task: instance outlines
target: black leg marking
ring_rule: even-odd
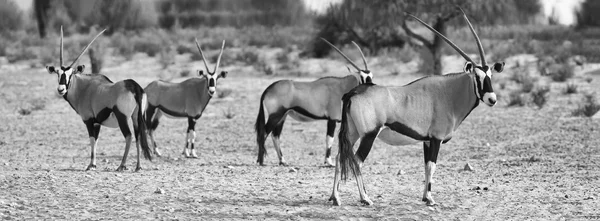
[[[335,130],[336,126],[336,121],[334,120],[328,120],[327,125],[327,135],[331,137],[335,136],[334,135]]]
[[[331,150],[329,147],[326,151],[326,156],[324,157],[329,158],[331,154]]]
[[[430,156],[429,161],[431,161],[434,163],[438,162],[437,161],[437,158],[441,143],[441,140],[440,140],[433,138],[432,138],[430,142],[430,150],[429,154]]]
[[[157,107],[156,106],[148,105],[146,112],[146,118],[147,128],[150,130],[155,130],[158,125],[158,119],[155,119],[154,116],[157,110],[156,111]]]
[[[119,127],[122,133],[125,138],[131,135],[131,132],[128,124],[127,117],[126,115],[120,112],[116,106],[113,109],[114,114],[118,122]]]
[[[187,132],[194,131],[195,129],[196,119],[192,118],[193,117],[188,117],[188,125]]]
[[[430,150],[428,142],[423,142],[424,158],[424,162],[426,165],[429,159],[430,154]]]
[[[431,191],[431,183],[429,183],[428,186],[428,191]]]
[[[282,119],[279,124],[278,124],[274,127],[272,132],[272,136],[276,137],[280,137],[280,136],[282,132],[285,121],[285,119]]]
[[[288,111],[286,110],[281,110],[271,114],[270,114],[267,122],[265,126],[266,132],[265,136],[266,135],[267,136],[277,128],[275,127],[278,127],[280,123],[283,124],[283,123],[285,120],[285,113]],[[283,126],[283,125],[281,125],[281,129]]]
[[[358,149],[357,148],[356,157],[362,162],[364,162],[370,151],[372,147],[374,141],[379,131],[379,127],[377,129],[373,131],[366,134],[365,135],[362,139]]]

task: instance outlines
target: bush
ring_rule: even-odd
[[[17,30],[22,28],[24,23],[23,13],[14,1],[10,0],[0,0],[0,14],[2,15],[2,19],[0,19],[0,32]]]
[[[550,75],[550,76],[553,81],[560,82],[564,82],[574,76],[574,71],[572,66],[564,64],[565,65],[562,65]]]
[[[123,30],[141,30],[156,26],[158,22],[158,15],[154,6],[154,4],[135,0],[124,1],[122,0],[102,0],[95,3],[91,14],[86,19],[88,25],[97,25],[101,27],[108,27],[107,33],[110,34]]]
[[[165,69],[170,65],[175,63],[175,54],[172,48],[170,47],[166,47],[162,49],[161,48],[159,55],[159,62],[161,65],[162,69]]]
[[[527,75],[528,76],[524,76],[520,79],[521,85],[521,91],[524,93],[528,93],[532,91],[535,85],[536,79]]]
[[[222,88],[224,89],[220,89],[217,94],[217,98],[221,99],[227,97],[232,94],[233,90],[228,88]]]
[[[150,40],[139,40],[134,43],[133,48],[134,51],[139,52],[146,53],[148,56],[153,57],[159,53],[162,49],[161,48],[162,43],[152,41]]]
[[[517,106],[523,106],[525,105],[525,101],[521,93],[517,91],[516,91],[509,94],[509,100],[507,105],[508,107]]]
[[[600,109],[600,105],[596,103],[594,96],[595,95],[590,94],[586,94],[588,95],[585,95],[585,100],[583,105],[579,106],[579,108],[573,111],[572,114],[574,116],[582,116],[591,117],[595,115]]]
[[[259,59],[259,55],[255,52],[252,50],[248,50],[244,49],[242,52],[237,54],[235,58],[236,61],[239,61],[245,63],[243,64],[252,65],[258,63]]]
[[[572,83],[567,83],[565,91],[565,94],[573,94],[577,93],[578,89],[577,83],[576,85],[574,82],[570,82]]]
[[[542,86],[544,87],[539,87],[534,91],[531,94],[533,99],[533,103],[539,108],[541,109],[546,103],[547,101],[547,95],[550,90],[548,86]]]

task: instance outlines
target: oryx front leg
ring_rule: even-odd
[[[185,157],[192,158],[198,158],[196,151],[194,148],[194,146],[196,139],[196,134],[195,130],[196,118],[188,117],[188,124],[186,140],[186,145],[184,148],[183,155],[184,153]],[[190,146],[189,151],[189,153],[187,149],[188,146]]]
[[[281,149],[280,140],[280,136],[283,128],[284,122],[284,120],[283,120],[277,125],[276,125],[272,132],[272,138],[274,146],[278,156],[279,161],[279,165],[281,165],[285,166],[286,164]]]
[[[86,171],[91,170],[95,170],[96,168],[96,148],[98,137],[100,131],[100,127],[102,127],[98,124],[94,124],[94,119],[90,119],[83,122],[85,123],[89,135],[90,141],[91,152],[91,156],[90,163],[86,169]]]
[[[424,152],[425,172],[425,183],[423,196],[422,201],[426,202],[428,206],[432,206],[436,204],[431,195],[431,190],[433,182],[433,175],[435,171],[436,165],[437,157],[441,143],[441,141],[436,139],[432,139],[428,142],[424,142],[423,145]]]
[[[379,129],[375,130],[375,131],[365,134],[361,141],[360,145],[356,152],[356,157],[360,166],[358,169],[360,170],[370,151],[379,131]],[[365,205],[372,205],[373,203],[369,198],[366,192],[366,188],[363,180],[362,175],[359,171],[356,176],[356,180],[361,200],[360,202]]]
[[[332,161],[331,152],[331,147],[333,143],[334,137],[333,138],[334,134],[336,125],[336,121],[334,120],[328,120],[327,126],[326,145],[325,161],[324,163],[328,166],[335,166]]]
[[[126,140],[126,144],[124,153],[121,164],[120,165],[117,169],[117,171],[122,171],[127,170],[126,165],[126,163],[128,155],[132,140],[132,134],[129,125],[128,118],[125,114],[121,113],[116,107],[112,110],[118,122],[119,127],[122,133]]]

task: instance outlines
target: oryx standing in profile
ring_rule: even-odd
[[[478,65],[457,46],[430,26],[412,15],[411,16],[441,37],[467,60],[463,73],[424,77],[404,86],[394,87],[377,86],[372,84],[361,85],[344,95],[343,100],[342,122],[339,134],[339,147],[338,162],[335,172],[333,190],[330,200],[336,205],[340,205],[340,200],[338,192],[340,175],[342,179],[346,179],[348,170],[352,171],[356,179],[362,204],[371,205],[372,201],[368,198],[360,170],[362,164],[371,150],[374,141],[377,137],[387,144],[400,146],[423,142],[425,170],[425,184],[422,200],[433,206],[435,203],[430,193],[439,149],[441,144],[450,140],[454,131],[469,114],[481,101],[489,106],[493,106],[496,102],[496,95],[493,90],[491,81],[492,71],[499,72],[503,71],[504,63],[497,63],[491,66],[486,63],[484,52],[480,41],[464,12],[462,13],[474,36],[478,46],[482,65]],[[353,147],[358,139],[362,139],[355,155]]]
[[[318,120],[327,120],[326,150],[325,159],[326,164],[333,166],[331,158],[331,146],[333,142],[333,137],[336,125],[341,119],[341,96],[360,84],[372,82],[373,74],[368,69],[366,59],[359,46],[353,42],[360,52],[365,68],[361,69],[350,59],[336,47],[325,39],[321,39],[331,46],[345,58],[357,71],[357,75],[350,75],[343,77],[323,77],[311,82],[300,82],[289,80],[281,80],[273,83],[265,89],[260,100],[259,110],[255,126],[255,130],[257,134],[257,143],[259,148],[257,161],[260,165],[264,165],[264,156],[266,155],[265,140],[271,132],[273,143],[278,155],[280,165],[285,165],[285,161],[281,151],[279,139],[285,120],[288,115],[297,120],[303,122]]]
[[[146,114],[150,137],[153,144],[155,153],[160,157],[160,154],[153,135],[153,131],[158,127],[159,120],[163,113],[169,117],[180,118],[187,118],[188,122],[186,143],[182,153],[187,157],[197,158],[198,157],[194,148],[194,143],[196,139],[195,126],[197,120],[201,117],[204,110],[216,91],[217,80],[227,76],[227,71],[222,71],[221,73],[217,73],[226,41],[222,41],[222,46],[215,66],[212,72],[210,70],[203,52],[196,38],[196,45],[202,57],[206,70],[206,74],[201,70],[197,71],[200,77],[194,77],[179,83],[174,83],[162,81],[153,81],[144,89],[148,96],[148,108]]]
[[[94,170],[96,167],[96,147],[101,126],[111,127],[114,128],[119,127],[126,140],[125,151],[120,165],[116,171],[121,171],[126,170],[126,162],[132,139],[131,135],[130,120],[133,126],[137,149],[137,160],[136,171],[141,170],[140,159],[140,143],[145,158],[151,160],[151,151],[148,145],[146,135],[146,126],[144,120],[144,113],[146,100],[146,96],[142,88],[134,81],[130,79],[114,83],[104,75],[96,74],[92,75],[82,74],[84,70],[85,66],[81,65],[73,67],[90,46],[105,30],[99,33],[81,52],[69,66],[63,66],[63,32],[61,26],[60,57],[60,67],[48,66],[46,68],[50,74],[57,74],[58,78],[58,92],[80,116],[85,124],[90,138],[91,154],[91,161],[86,170]]]

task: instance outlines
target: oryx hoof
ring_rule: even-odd
[[[279,165],[282,166],[287,166],[287,163],[283,162],[280,162]]]
[[[154,149],[154,154],[158,157],[162,157],[162,155],[158,149]]]
[[[368,206],[372,205],[373,203],[370,199],[366,198],[367,199],[363,199],[359,202],[362,204]]]
[[[96,164],[93,164],[89,163],[91,164],[86,167],[88,168],[85,168],[85,171],[90,171],[88,170],[95,171],[96,169]]]
[[[189,158],[199,158],[195,151],[196,150],[192,150],[191,155],[190,153]]]
[[[326,167],[335,167],[335,164],[332,163],[330,159],[327,159],[324,164],[325,164]]]
[[[142,170],[143,168],[142,167],[138,165],[135,170],[135,172],[138,172]]]
[[[121,172],[127,170],[127,167],[123,165],[120,165],[116,170],[116,171]]]
[[[336,206],[340,206],[341,204],[337,197],[333,195],[329,198],[328,202],[329,201],[333,201],[333,205]]]
[[[422,201],[426,202],[426,205],[429,206],[435,206],[436,204],[436,202],[431,198],[423,198]]]

